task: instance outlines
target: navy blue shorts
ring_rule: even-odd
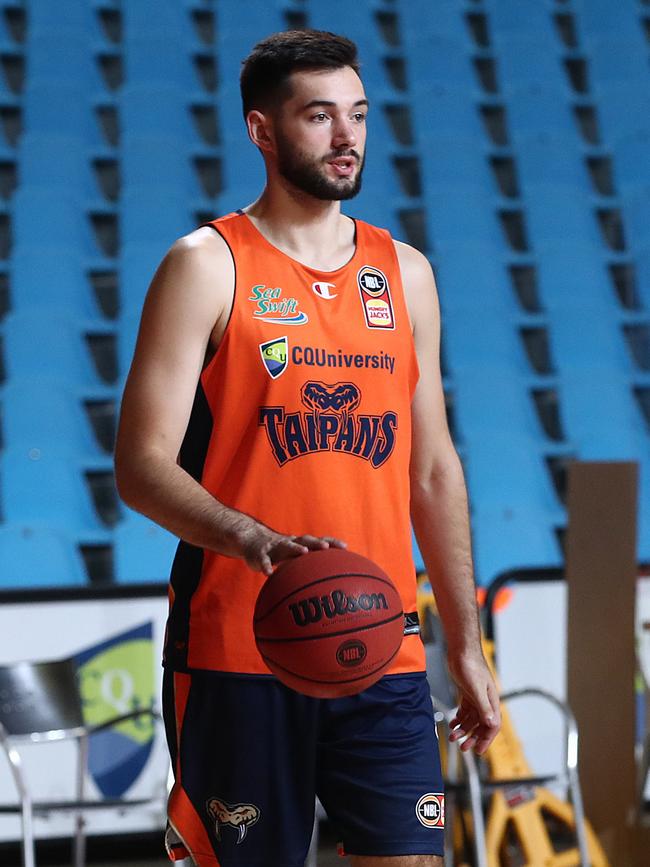
[[[188,674],[165,671],[163,709],[176,783],[170,796],[168,850],[174,860],[190,854],[200,867],[303,867],[311,837],[317,794],[349,855],[443,854],[444,800],[437,738],[428,684],[424,673],[388,676],[358,695],[335,699],[315,699],[293,692],[271,676],[236,676],[201,670]]]

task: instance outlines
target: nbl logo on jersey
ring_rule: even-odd
[[[369,329],[395,330],[395,318],[389,284],[386,275],[380,270],[374,266],[364,265],[357,274],[357,281],[364,313],[366,324]]]
[[[301,388],[301,400],[306,409],[301,411],[288,413],[283,406],[260,406],[259,423],[264,428],[273,454],[280,466],[303,455],[327,451],[345,453],[359,457],[370,462],[374,468],[378,468],[386,462],[394,449],[397,429],[397,414],[391,410],[380,415],[363,414],[356,412],[362,400],[361,390],[352,382],[340,382],[331,384],[315,381],[307,381]]]

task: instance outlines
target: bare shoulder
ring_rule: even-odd
[[[393,239],[393,242],[399,262],[401,270],[403,275],[413,278],[431,276],[432,272],[431,266],[426,256],[413,246],[397,240]]]
[[[393,240],[399,264],[406,301],[412,323],[419,322],[423,308],[437,308],[437,290],[433,270],[429,261],[426,256],[414,247],[403,242]]]
[[[222,315],[224,310],[229,309],[234,289],[235,271],[230,249],[221,235],[209,227],[201,227],[176,239],[168,249],[160,263],[150,284],[146,305],[150,308],[162,306],[181,309],[188,311],[196,310],[198,316],[209,318],[215,324]]]
[[[199,277],[203,272],[211,276],[215,273],[223,273],[224,268],[233,270],[232,254],[228,245],[225,240],[219,233],[208,227],[200,227],[187,234],[180,237],[171,245],[163,261],[169,260],[170,264],[193,270]]]

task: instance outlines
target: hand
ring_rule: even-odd
[[[460,693],[460,703],[454,719],[450,723],[451,734],[448,739],[452,742],[465,738],[460,748],[463,752],[472,749],[481,756],[488,748],[498,733],[501,725],[498,691],[481,651],[470,654],[466,653],[449,657],[449,669]]]
[[[249,567],[255,571],[260,571],[267,576],[271,574],[275,565],[283,560],[299,556],[311,550],[318,550],[332,547],[345,548],[347,543],[332,537],[318,537],[307,534],[299,536],[289,536],[278,533],[263,525],[256,522],[245,531],[241,540],[242,556]]]

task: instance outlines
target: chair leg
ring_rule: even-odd
[[[35,867],[35,849],[32,806],[30,801],[23,797],[22,800],[22,810],[21,812],[23,837],[22,841],[23,863],[23,867]]]
[[[75,812],[75,831],[74,836],[73,859],[74,867],[84,867],[85,863],[86,848],[85,831],[85,820],[83,811],[80,809]],[[77,802],[82,803],[84,796],[84,790],[85,780],[88,758],[88,736],[81,736],[78,741],[77,786]]]
[[[311,841],[307,857],[305,863],[305,867],[317,867],[317,858],[319,834],[319,820],[318,815],[315,814]]]

